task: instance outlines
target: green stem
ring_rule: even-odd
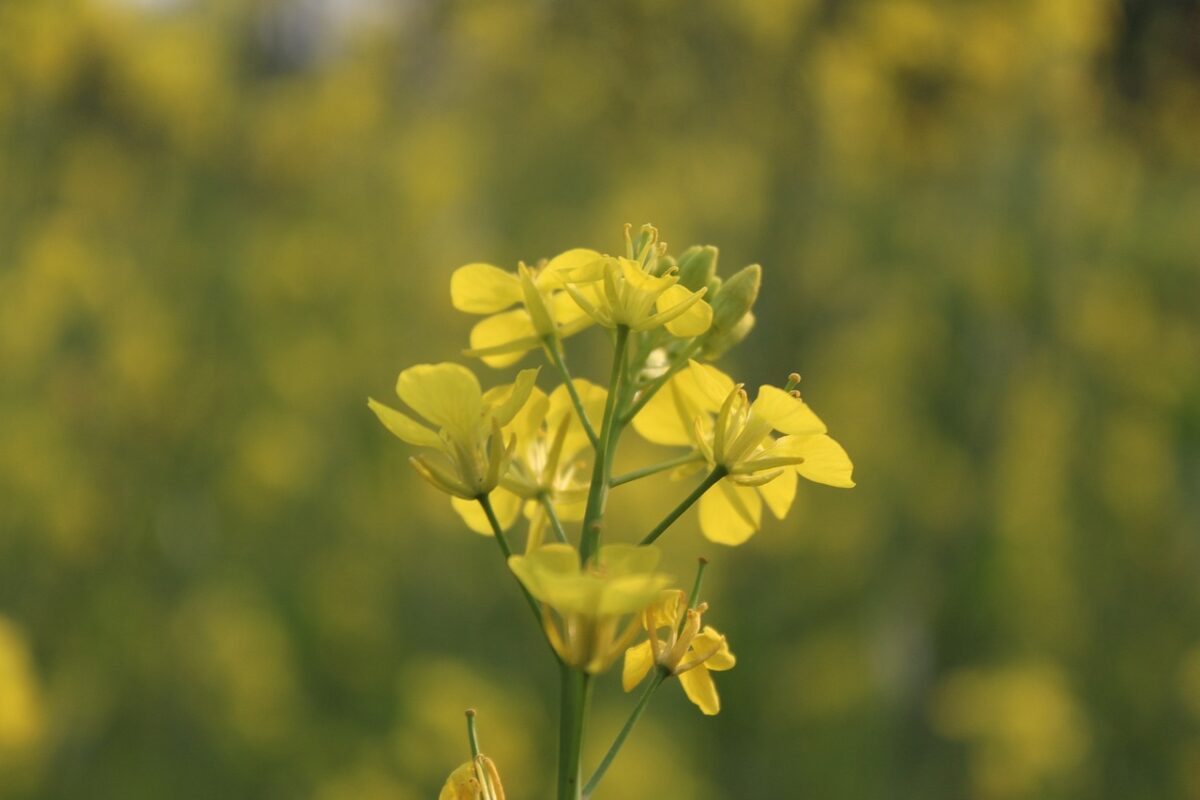
[[[595,790],[609,768],[645,709],[652,695],[668,676],[662,669],[656,669],[651,680],[647,685],[636,705],[604,757],[587,783],[583,790],[583,796],[586,800]]]
[[[557,800],[580,800],[581,772],[581,755],[584,723],[590,691],[590,676],[584,672],[573,668],[563,663],[562,668],[562,689],[560,711],[560,731]]]
[[[504,557],[506,568],[509,559],[512,555],[512,550],[490,502],[488,495],[480,495],[477,499],[484,511],[493,530],[494,537]],[[539,605],[521,582],[517,579],[517,583],[530,607],[540,629],[542,625],[542,616]]]
[[[543,341],[543,347],[548,357],[559,373],[567,390],[577,415],[594,449],[599,449],[599,439],[589,419],[584,406],[565,363],[558,349],[558,342],[552,337],[546,337]]]
[[[552,529],[554,530],[557,541],[561,543],[569,543],[561,522],[554,508],[551,499],[543,493],[539,496],[539,500],[551,524]]]
[[[649,533],[643,539],[639,544],[648,545],[655,541],[685,512],[706,492],[728,474],[727,468],[718,464],[698,486]]]
[[[629,331],[627,326],[619,325],[617,329],[612,368],[601,430],[594,460],[593,473],[583,520],[580,547],[580,561],[586,564],[597,549],[600,533],[600,522],[603,516],[609,487],[609,479],[615,441],[613,435],[616,428],[614,411],[621,392],[626,365],[625,360]]]
[[[675,467],[702,460],[704,458],[698,453],[694,451],[684,455],[642,468],[614,477],[610,481],[610,487],[614,487],[662,472]]]

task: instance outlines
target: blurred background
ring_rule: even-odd
[[[547,797],[555,750],[556,676],[490,542],[466,531],[364,406],[411,363],[456,359],[474,319],[450,310],[447,279],[455,266],[480,259],[509,267],[578,245],[619,250],[622,223],[654,222],[677,253],[693,242],[720,245],[722,273],[761,261],[766,280],[754,335],[719,364],[753,386],[801,371],[806,395],[856,461],[855,491],[804,485],[793,514],[734,551],[705,543],[691,515],[664,540],[670,567],[686,579],[696,554],[710,555],[708,620],[728,634],[740,664],[717,678],[725,710],[706,719],[671,685],[659,694],[601,792],[611,798],[1200,798],[1200,5],[1195,0],[631,2],[8,0],[0,5],[0,798],[429,798],[466,753],[461,710],[477,706],[484,749],[497,758],[511,798]],[[617,527],[640,536],[687,487],[660,477],[616,490]],[[594,764],[631,706],[612,675],[597,694],[589,763]],[[571,342],[576,372],[602,378],[606,344],[594,330]],[[662,456],[630,439],[617,468]],[[510,376],[476,364],[486,386]]]

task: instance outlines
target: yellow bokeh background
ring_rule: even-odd
[[[0,4],[0,798],[428,798],[465,755],[461,711],[471,705],[512,798],[548,797],[554,763],[556,675],[490,542],[467,532],[364,407],[412,363],[458,359],[473,320],[449,308],[449,272],[469,260],[511,266],[578,246],[618,250],[622,223],[655,222],[670,245],[718,244],[724,274],[753,261],[765,266],[756,331],[719,365],[752,386],[801,372],[805,394],[855,459],[858,487],[849,493],[806,484],[791,515],[734,551],[704,542],[691,515],[663,540],[670,569],[686,576],[695,555],[710,556],[708,620],[727,633],[740,663],[718,677],[724,711],[704,719],[673,686],[659,695],[597,798],[1200,798],[1200,52],[1196,3],[1099,0],[838,0],[392,3],[381,0],[9,0]],[[614,490],[613,536],[634,541],[687,489],[663,476]],[[598,688],[586,763],[595,764],[631,704],[613,680]],[[601,380],[606,344],[592,331],[571,342],[574,370]],[[664,455],[630,440],[617,457],[620,470]],[[476,365],[487,386],[512,374]]]

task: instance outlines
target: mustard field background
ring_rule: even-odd
[[[548,796],[554,764],[557,675],[491,542],[466,530],[365,407],[413,363],[458,359],[473,319],[450,309],[448,275],[468,260],[512,266],[578,245],[619,251],[622,223],[654,222],[674,249],[716,243],[725,275],[751,261],[765,266],[757,329],[718,365],[754,387],[800,371],[805,394],[855,460],[857,488],[847,493],[805,483],[793,513],[736,550],[706,543],[692,513],[663,540],[669,569],[688,577],[696,555],[714,556],[705,595],[740,661],[718,677],[723,713],[704,719],[676,689],[659,693],[597,798],[1200,799],[1200,10],[1193,0],[618,2],[208,2],[180,0],[6,0],[0,4],[0,798],[429,798],[466,754],[461,710],[477,707],[482,741],[517,800]],[[613,490],[614,529],[634,541],[688,490],[662,476]],[[599,689],[586,764],[594,765],[632,704],[611,674]],[[595,330],[569,343],[574,371],[602,380],[608,345]],[[617,455],[618,472],[659,457],[631,436]],[[475,363],[487,386],[512,378]]]

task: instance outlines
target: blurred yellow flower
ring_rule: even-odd
[[[655,664],[670,676],[678,676],[687,697],[707,715],[716,715],[720,709],[720,701],[710,671],[730,670],[737,663],[723,635],[710,626],[701,627],[702,616],[708,608],[705,602],[694,608],[687,608],[685,596],[679,589],[662,592],[654,604],[642,612],[642,623],[650,638],[626,650],[622,679],[623,688],[627,693],[640,683]],[[666,638],[660,638],[658,631],[667,628]]]
[[[605,671],[637,635],[639,621],[636,617],[621,629],[622,618],[642,612],[672,580],[669,575],[655,571],[661,555],[657,548],[620,544],[603,545],[586,567],[581,567],[578,551],[568,544],[548,544],[523,556],[509,558],[509,567],[533,597],[542,603],[543,626],[551,645],[564,662],[593,674]]]
[[[438,800],[505,800],[506,796],[497,770],[492,760],[486,756],[481,754],[472,760],[464,763],[455,769],[447,779],[439,794]]]
[[[713,542],[734,545],[744,543],[761,525],[763,501],[775,516],[782,519],[793,504],[798,475],[818,483],[845,488],[853,487],[852,464],[844,449],[826,433],[826,426],[795,392],[768,385],[761,386],[752,403],[741,386],[715,367],[692,361],[689,368],[672,377],[633,419],[634,428],[646,439],[657,444],[691,446],[711,467],[723,469],[725,476],[699,499],[700,529]],[[774,438],[775,431],[786,435]]]
[[[467,313],[489,315],[474,326],[470,334],[470,348],[464,353],[481,358],[487,365],[499,368],[515,363],[527,352],[538,347],[548,339],[560,340],[587,328],[593,322],[569,296],[561,291],[563,281],[580,269],[602,258],[598,252],[577,247],[560,254],[539,267],[531,269],[522,262],[515,273],[484,263],[472,263],[459,268],[451,276],[451,298],[454,308]]]
[[[644,331],[663,326],[673,335],[684,338],[698,336],[706,332],[712,323],[713,308],[701,298],[707,293],[707,286],[694,291],[680,283],[679,268],[673,265],[665,267],[658,275],[658,256],[665,248],[657,243],[657,230],[647,225],[643,230],[643,244],[635,259],[631,241],[628,250],[630,257],[605,257],[580,266],[564,279],[564,287],[584,312],[599,324],[608,328],[624,326],[636,331]],[[625,238],[629,241],[628,225]]]
[[[551,503],[559,519],[575,521],[582,519],[588,486],[583,462],[576,457],[591,449],[590,442],[574,409],[565,385],[560,385],[548,396],[538,388],[533,388],[528,401],[503,431],[506,436],[511,435],[515,441],[508,469],[501,475],[500,484],[492,493],[491,500],[499,518],[506,526],[515,519],[516,511],[523,504],[530,526],[526,549],[533,549],[541,544],[550,521],[542,504],[542,498]],[[452,505],[472,531],[491,534],[490,522],[478,503],[458,497],[451,497]],[[608,394],[603,388],[583,379],[576,379],[573,383],[588,413],[598,419]]]
[[[465,367],[451,363],[413,366],[400,373],[396,386],[396,393],[404,403],[439,429],[433,430],[403,413],[370,398],[368,404],[386,428],[405,442],[438,451],[434,454],[413,457],[411,461],[419,474],[440,490],[459,498],[475,500],[496,488],[511,456],[512,441],[506,446],[500,429],[511,422],[527,401],[533,389],[538,370],[521,370],[513,384],[494,388],[484,393],[475,375]]]

